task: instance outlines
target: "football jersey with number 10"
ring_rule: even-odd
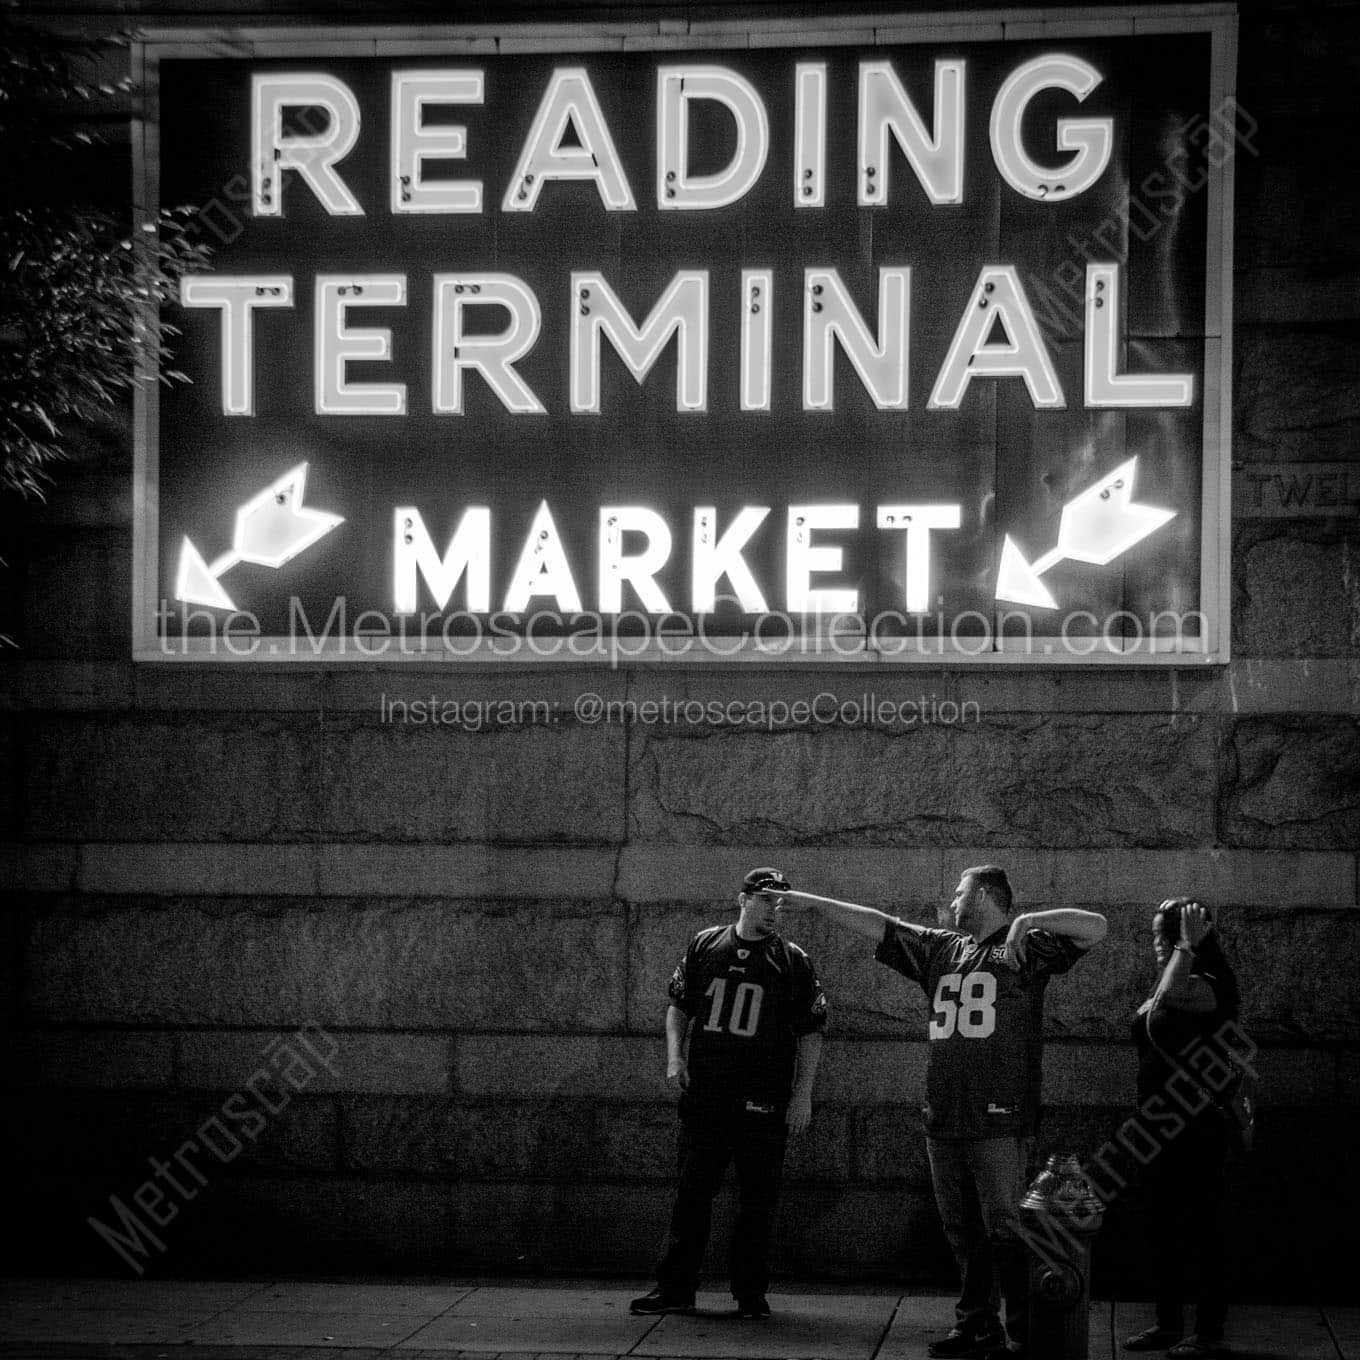
[[[669,983],[669,1000],[692,1019],[688,1057],[691,1096],[695,1100],[744,1100],[779,1105],[788,1102],[794,1075],[798,1037],[826,1026],[827,1002],[810,959],[802,949],[774,934],[762,940],[745,940],[729,925],[701,931],[692,941]]]

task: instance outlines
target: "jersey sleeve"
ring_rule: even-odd
[[[667,988],[669,1002],[690,1017],[696,1013],[700,998],[698,993],[695,942],[692,941],[671,976]]]
[[[1032,976],[1065,974],[1087,951],[1068,937],[1043,929],[1028,930],[1025,939],[1025,950],[1026,956],[1025,971]]]
[[[891,919],[886,923],[883,936],[875,951],[876,960],[914,981],[924,982],[932,958],[941,945],[950,938],[948,932],[910,925]]]
[[[792,1027],[795,1034],[800,1037],[810,1033],[826,1030],[829,1018],[829,1005],[813,964],[806,954],[794,954],[795,966],[795,1002]]]

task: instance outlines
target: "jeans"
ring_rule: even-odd
[[[735,1161],[740,1203],[731,1246],[730,1274],[732,1295],[740,1301],[764,1296],[768,1286],[768,1259],[774,1214],[780,1189],[787,1136],[784,1105],[762,1106],[760,1111],[747,1111],[744,1102],[704,1107],[682,1099],[678,1145],[678,1184],[665,1250],[658,1267],[658,1284],[669,1297],[693,1299],[710,1229],[712,1203],[730,1162]]]
[[[1013,1348],[1027,1346],[1028,1270],[1017,1205],[1024,1193],[1029,1140],[1013,1136],[962,1140],[926,1139],[936,1199],[945,1232],[963,1279],[956,1311],[957,1326],[974,1335],[996,1329],[1001,1296],[1006,1304],[1005,1330]]]

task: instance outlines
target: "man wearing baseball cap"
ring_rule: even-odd
[[[747,873],[737,898],[737,923],[704,929],[691,940],[669,983],[666,1019],[667,1081],[679,1094],[679,1169],[675,1200],[656,1288],[631,1303],[633,1313],[652,1314],[691,1309],[710,1227],[711,1207],[729,1163],[735,1161],[740,1202],[731,1249],[731,1288],[741,1318],[767,1318],[768,1254],[787,1137],[803,1133],[811,1121],[811,1094],[827,1019],[827,1002],[808,955],[775,931],[788,882],[779,870],[762,866]]]

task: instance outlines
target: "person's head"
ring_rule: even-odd
[[[780,870],[764,866],[749,871],[745,876],[737,900],[739,911],[738,929],[748,937],[765,937],[776,932],[777,914],[784,904],[783,894],[789,890],[790,884]]]
[[[1154,912],[1152,938],[1154,955],[1159,969],[1164,969],[1173,957],[1173,951],[1182,938],[1182,914],[1185,908],[1193,904],[1201,907],[1210,930],[1196,947],[1191,967],[1192,975],[1210,974],[1219,984],[1219,994],[1235,1017],[1238,1009],[1238,988],[1235,973],[1223,950],[1220,935],[1209,907],[1201,899],[1185,896],[1168,899]]]
[[[1009,917],[1013,899],[1012,892],[1006,872],[998,865],[980,865],[965,869],[962,873],[947,911],[947,924],[960,931],[980,939],[992,933]]]

